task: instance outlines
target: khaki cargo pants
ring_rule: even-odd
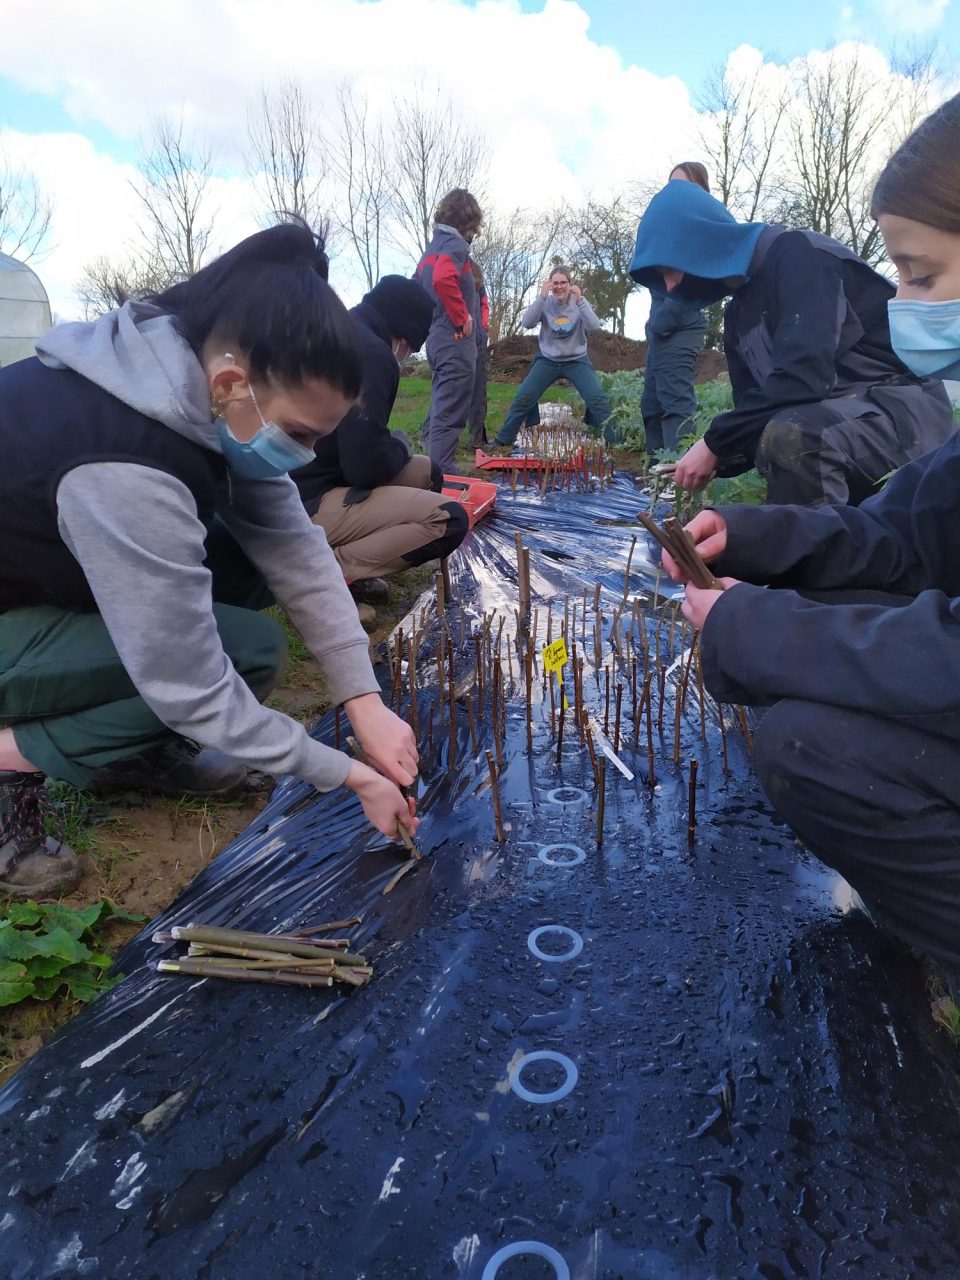
[[[390,484],[377,487],[359,502],[347,503],[348,488],[340,487],[327,491],[312,519],[321,526],[348,582],[364,578],[388,576],[432,557],[416,555],[441,542],[437,555],[448,554],[442,544],[451,521],[450,500],[431,489],[431,464],[429,458],[415,454]]]

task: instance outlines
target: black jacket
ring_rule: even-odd
[[[795,506],[731,507],[720,510],[728,526],[728,549],[714,566],[716,572],[781,589],[739,585],[721,596],[708,616],[702,637],[704,670],[710,692],[723,701],[754,704],[790,697],[871,712],[888,718],[928,716],[930,729],[960,741],[960,454],[960,435],[954,434],[938,449],[897,471],[882,492],[856,508],[844,506],[815,509]],[[790,590],[876,589],[914,598],[902,608],[871,604],[828,604],[812,602]]]
[[[368,491],[392,481],[407,463],[410,455],[407,446],[389,433],[388,424],[399,387],[399,368],[391,346],[391,336],[385,322],[375,308],[366,303],[360,303],[350,311],[357,325],[362,351],[364,371],[360,402],[342,420],[332,434],[318,441],[315,447],[316,460],[291,473],[308,513],[315,513],[324,494],[330,489],[343,486]]]
[[[221,456],[168,430],[72,370],[47,368],[36,356],[8,365],[0,375],[0,612],[17,607],[50,604],[69,610],[92,611],[97,608],[86,575],[61,535],[57,497],[60,481],[73,469],[91,463],[125,462],[167,473],[181,482],[192,495],[199,520],[207,524],[227,497],[226,466]]]
[[[751,468],[760,437],[772,414],[786,406],[815,403],[866,386],[887,382],[917,382],[891,349],[886,303],[895,294],[894,286],[841,244],[817,233],[768,227],[758,241],[747,282],[735,292],[725,311],[724,339],[735,408],[713,419],[704,439],[720,460],[719,475],[732,475]]]

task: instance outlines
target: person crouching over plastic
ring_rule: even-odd
[[[0,724],[0,841],[0,896],[47,896],[69,889],[79,876],[75,852],[45,834],[42,804],[44,777],[86,787],[103,767],[130,762],[159,789],[216,791],[204,774],[203,753],[169,761],[169,744],[185,739],[273,775],[292,773],[324,792],[345,784],[356,792],[371,823],[388,836],[417,825],[398,786],[412,783],[418,768],[412,730],[382,704],[355,606],[322,530],[311,522],[287,473],[312,458],[314,441],[331,433],[357,400],[363,371],[353,323],[327,282],[324,245],[303,224],[287,224],[251,236],[191,278],[144,302],[132,301],[92,322],[59,324],[37,344],[37,356],[0,370]],[[316,742],[293,720],[260,704],[283,672],[287,645],[280,625],[251,609],[220,602],[217,576],[205,565],[207,527],[217,520],[260,572],[325,673],[332,701],[341,705],[374,768]]]
[[[316,441],[314,460],[291,474],[307,510],[323,530],[356,600],[371,606],[388,598],[385,577],[449,554],[459,546],[468,531],[468,515],[463,505],[442,495],[443,472],[424,455],[414,455],[404,436],[391,433],[388,425],[400,384],[400,366],[425,342],[434,314],[434,301],[416,281],[394,275],[384,277],[350,313],[358,329],[363,371],[360,399],[331,434]]]
[[[947,962],[956,974],[960,956],[960,437],[955,433],[936,450],[898,470],[881,492],[858,507],[729,507],[702,512],[687,526],[701,553],[727,585],[724,592],[686,586],[685,616],[702,630],[703,668],[708,691],[723,702],[771,705],[754,732],[754,757],[760,779],[773,804],[808,848],[847,879],[879,917],[910,942]],[[920,125],[886,165],[874,192],[872,208],[900,281],[888,308],[892,347],[918,378],[960,378],[960,100],[956,96]],[[664,565],[677,580],[683,576],[667,555]]]
[[[724,350],[729,366],[734,408],[715,417],[704,435],[679,459],[673,480],[686,491],[701,490],[714,475],[732,476],[756,467],[767,482],[767,502],[815,505],[863,502],[889,472],[942,443],[956,428],[942,383],[915,375],[892,349],[885,307],[894,287],[844,245],[820,233],[760,223],[739,223],[720,202],[693,183],[672,181],[652,199],[640,222],[630,276],[650,289],[703,307],[732,294],[724,314]]]

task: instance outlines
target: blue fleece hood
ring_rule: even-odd
[[[766,223],[739,223],[723,204],[694,183],[675,180],[669,182],[651,201],[639,224],[634,256],[629,273],[634,280],[660,295],[667,293],[660,267],[665,267],[684,272],[684,279],[670,295],[705,307],[732,292],[746,279],[756,246]]]

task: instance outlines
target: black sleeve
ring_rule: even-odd
[[[789,697],[871,712],[888,717],[936,716],[940,730],[951,737],[960,737],[960,601],[937,590],[925,590],[910,604],[902,608],[868,604],[821,604],[804,599],[793,591],[773,590],[742,584],[723,594],[709,613],[701,638],[705,681],[710,692],[720,700],[746,704],[765,703]]]
[[[399,386],[399,370],[391,349],[384,343],[378,343],[382,350],[366,349],[364,353],[364,377],[360,403],[341,421],[337,429],[339,462],[344,484],[369,489],[391,482],[407,463],[409,454],[403,443],[390,435],[388,424]]]
[[[732,411],[716,416],[705,434],[706,443],[719,458],[752,458],[763,430],[775,411],[787,405],[819,402],[828,396],[837,382],[837,351],[844,308],[844,296],[839,261],[814,247],[802,232],[785,233],[772,247],[763,271],[769,276],[766,282],[767,320],[771,331],[773,370],[761,385],[748,388]]]
[[[753,582],[804,589],[868,588],[913,595],[932,587],[960,597],[960,526],[955,515],[960,487],[960,435],[954,434],[938,449],[898,470],[880,493],[857,508],[839,506],[816,509],[790,506],[753,508],[744,506],[719,509],[727,524],[727,550],[714,567],[717,572]]]

